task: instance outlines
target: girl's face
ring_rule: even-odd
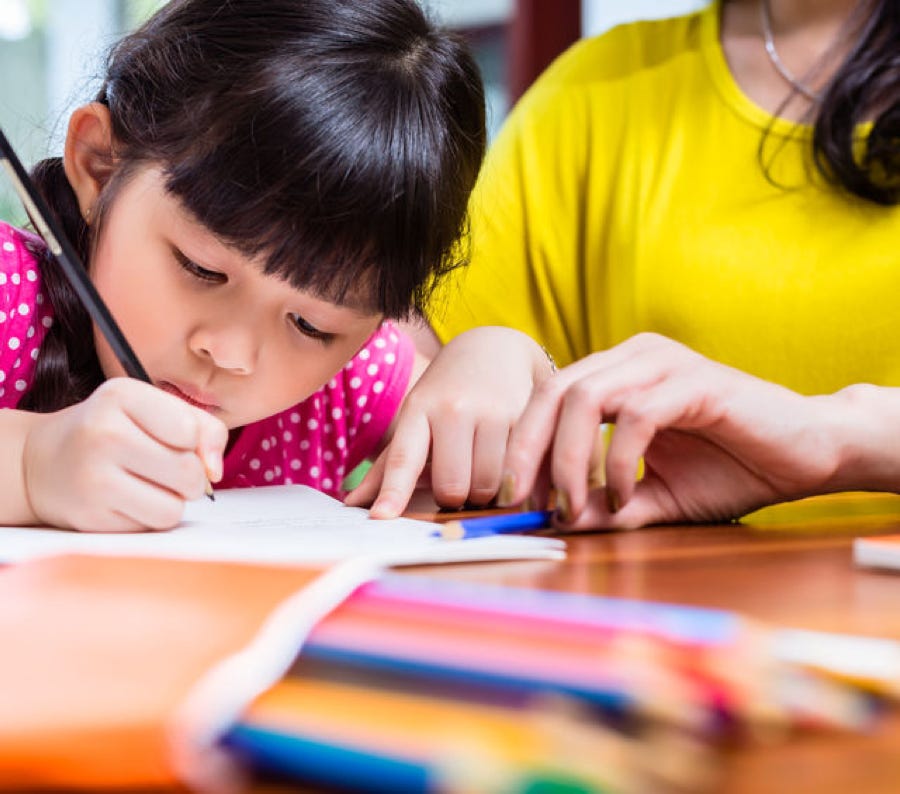
[[[94,283],[155,385],[209,411],[233,429],[279,412],[305,399],[330,379],[355,353],[380,324],[382,316],[327,302],[262,272],[261,262],[249,259],[226,245],[195,220],[176,199],[166,192],[161,172],[150,168],[140,171],[119,190],[107,214],[90,267]],[[107,377],[125,374],[108,344],[94,329],[100,363]]]

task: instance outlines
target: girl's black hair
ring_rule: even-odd
[[[820,102],[812,112],[813,127],[812,156],[816,168],[830,184],[864,200],[886,206],[900,204],[900,3],[895,0],[861,0],[847,25],[856,38],[853,48],[830,81]],[[770,158],[765,155],[768,131],[760,146],[760,158],[767,173]],[[859,126],[871,121],[871,128],[864,141],[860,141]]]
[[[264,270],[318,296],[396,318],[422,311],[432,288],[451,269],[464,263],[467,201],[482,161],[486,142],[483,88],[476,64],[460,38],[432,26],[413,0],[173,0],[110,51],[106,78],[96,98],[110,109],[117,170],[110,191],[139,165],[161,166],[168,191],[209,230],[245,255],[264,259]],[[91,322],[56,267],[47,261],[42,272],[57,317],[43,344],[33,385],[19,406],[28,410],[49,411],[83,400],[104,379],[95,355]],[[86,227],[59,158],[39,162],[32,174],[86,263],[108,202],[101,197],[92,227]]]

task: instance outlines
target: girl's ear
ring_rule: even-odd
[[[88,221],[98,197],[114,170],[114,161],[111,122],[108,107],[98,102],[92,102],[77,109],[72,113],[68,127],[64,151],[64,171],[71,186],[76,195],[82,216]]]

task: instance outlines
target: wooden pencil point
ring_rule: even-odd
[[[463,524],[459,521],[452,521],[446,523],[440,527],[440,537],[447,540],[456,540],[463,539],[466,533]]]

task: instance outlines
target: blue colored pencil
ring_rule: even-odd
[[[551,524],[553,511],[547,510],[506,513],[453,521],[444,524],[435,534],[446,539],[468,539],[503,534],[519,533],[548,528]]]

